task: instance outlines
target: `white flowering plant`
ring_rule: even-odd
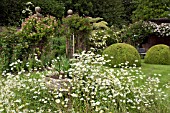
[[[26,3],[25,4],[25,8],[26,9],[22,10],[22,14],[26,17],[31,16],[33,13],[32,8],[33,10],[34,4],[32,2],[28,2]]]
[[[72,92],[71,96],[73,97],[72,102],[73,100],[73,110],[77,112],[80,111],[85,112],[89,111],[100,112],[119,112],[123,113],[128,112],[143,112],[147,109],[149,109],[156,104],[156,101],[160,101],[165,100],[166,96],[163,91],[160,94],[161,88],[159,88],[159,78],[155,77],[148,77],[141,72],[140,68],[138,69],[134,66],[135,67],[131,67],[125,66],[119,70],[118,70],[111,68],[107,68],[102,65],[109,61],[104,61],[103,57],[99,55],[95,55],[94,53],[90,52],[88,53],[81,53],[83,54],[77,56],[75,60],[71,65],[72,66],[69,70],[69,74],[72,78]],[[140,83],[145,80],[145,84],[141,85]]]
[[[131,44],[132,45],[137,46],[139,44],[143,43],[143,41],[144,41],[146,37],[153,35],[160,37],[166,37],[170,36],[170,23],[165,23],[157,24],[153,22],[147,21],[149,22],[143,21],[138,21],[120,30],[119,34],[121,38],[124,41],[122,42],[127,42]]]
[[[6,73],[6,77],[1,78],[0,85],[1,88],[0,93],[0,112],[9,113],[15,112],[32,113],[47,113],[70,112],[100,112],[98,113],[111,112],[123,113],[146,112],[151,111],[161,103],[169,97],[165,94],[159,86],[160,81],[159,79],[159,75],[151,76],[153,77],[144,75],[140,68],[126,66],[127,63],[119,69],[115,68],[109,68],[104,66],[105,63],[110,61],[105,61],[101,55],[96,55],[92,52],[84,52],[84,50],[81,54],[77,54],[74,59],[72,59],[70,64],[71,66],[68,71],[69,75],[72,79],[68,79],[69,84],[63,82],[64,87],[66,88],[58,87],[62,84],[55,84],[54,79],[50,80],[52,81],[46,79],[46,75],[53,73],[52,68],[42,72],[36,71],[29,73],[22,72],[15,75],[11,73]],[[165,87],[169,88],[169,84],[164,84]]]
[[[23,76],[19,75],[15,76],[11,74],[12,75],[7,74],[9,75],[6,79],[2,79],[0,83],[1,88],[0,97],[0,111],[5,113],[20,112],[26,113],[30,112],[32,113],[36,112],[38,113],[47,112],[54,111],[52,112],[57,112],[55,98],[54,99],[54,94],[51,94],[50,90],[48,90],[46,86],[44,81],[45,79],[40,73],[32,74],[28,73]]]
[[[90,45],[94,50],[94,51],[98,52],[102,50],[106,47],[106,42],[109,37],[110,37],[106,32],[106,30],[95,30],[94,32],[93,30],[91,37],[89,37]]]
[[[148,26],[152,27],[152,32],[156,35],[160,37],[166,37],[170,36],[170,23],[162,23],[159,25],[153,22],[148,22]]]
[[[89,38],[90,43],[89,41],[89,43],[91,48],[94,52],[101,53],[105,48],[111,44],[121,42],[121,41],[116,32],[114,31],[111,30],[113,29],[108,29],[106,30],[96,30],[92,31],[91,36]]]

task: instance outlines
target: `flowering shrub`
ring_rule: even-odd
[[[49,113],[54,112],[52,113],[57,113],[60,107],[59,102],[60,101],[64,102],[64,104],[68,102],[68,97],[67,99],[65,95],[65,99],[63,101],[58,99],[59,98],[62,96],[64,96],[64,94],[59,93],[55,90],[50,90],[47,86],[48,83],[46,83],[45,76],[43,73],[35,72],[37,73],[31,74],[29,73],[24,75],[20,74],[21,75],[13,75],[8,73],[9,76],[5,79],[2,79],[0,82],[1,89],[0,94],[0,112],[9,113],[16,112],[20,113],[18,112],[29,113],[27,112],[35,113],[33,112],[40,113]]]
[[[58,28],[58,23],[54,17],[50,16],[45,17],[41,18],[39,18],[33,15],[28,18],[25,19],[25,22],[23,22],[21,30],[17,32],[17,36],[19,37],[19,43],[16,45],[15,50],[15,54],[16,52],[15,58],[18,59],[18,58],[22,60],[23,60],[23,55],[26,59],[28,58],[28,54],[32,54],[36,53],[40,59],[41,54],[45,48],[46,46],[54,36],[59,27]]]
[[[106,47],[106,42],[109,37],[110,37],[106,32],[105,30],[96,30],[98,31],[94,31],[94,33],[92,33],[91,37],[89,39],[91,47],[97,52],[98,52],[102,50]]]
[[[2,61],[4,66],[0,71],[7,70],[7,68],[10,68],[9,64],[18,60],[18,59],[22,61],[23,61],[23,63],[27,62],[27,60],[31,60],[32,57],[34,61],[34,54],[38,55],[37,56],[37,59],[41,60],[43,65],[47,64],[46,63],[51,61],[55,56],[59,55],[63,55],[65,52],[65,39],[62,35],[63,30],[59,21],[57,21],[54,17],[50,16],[39,18],[38,18],[34,15],[27,18],[26,18],[22,25],[22,28],[18,31],[15,30],[15,32],[11,30],[7,35],[2,37],[0,45],[2,45],[2,48],[0,48],[3,51],[0,51],[1,55],[0,56],[4,61]]]
[[[130,26],[125,27],[118,32],[120,37],[121,37],[122,41],[125,42],[126,42],[134,46],[136,46],[141,43],[142,43],[145,37],[152,33],[152,29],[150,28],[146,22],[142,21],[138,21],[134,23],[129,25]]]
[[[153,22],[139,21],[136,22],[122,29],[119,33],[120,36],[124,42],[127,42],[131,44],[132,45],[137,46],[137,45],[142,43],[147,36],[151,35],[155,35],[159,37],[170,36],[170,24],[168,23],[162,23],[159,25]]]
[[[84,112],[88,111],[103,112],[130,112],[134,111],[141,112],[145,111],[145,109],[148,109],[154,105],[155,105],[156,100],[162,99],[166,99],[165,98],[164,92],[160,93],[159,92],[161,89],[158,88],[159,80],[157,77],[148,77],[144,75],[143,74],[139,68],[139,70],[135,67],[131,67],[125,66],[125,68],[121,68],[120,70],[113,69],[111,68],[107,68],[103,66],[101,66],[107,62],[108,61],[104,61],[104,58],[99,55],[96,55],[90,52],[86,54],[83,52],[82,54],[77,56],[77,59],[70,65],[72,66],[69,70],[69,75],[72,76],[72,92],[71,96],[73,97],[72,102],[73,100],[73,110],[76,111],[80,111]],[[142,81],[145,81],[145,84],[142,85],[138,84]]]
[[[109,68],[103,66],[106,62],[102,56],[89,52],[88,53],[82,52],[82,54],[74,56],[77,58],[71,60],[71,67],[68,71],[69,75],[73,78],[68,80],[70,84],[63,83],[67,88],[63,88],[53,87],[55,86],[51,81],[47,81],[45,76],[51,74],[52,71],[37,72],[31,73],[19,73],[18,75],[14,75],[10,73],[6,73],[6,78],[1,78],[0,85],[1,88],[0,93],[0,112],[21,112],[28,113],[26,112],[46,113],[71,112],[90,112],[98,112],[102,113],[107,112],[116,112],[120,113],[135,112],[146,112],[157,106],[157,102],[161,102],[167,98],[165,94],[159,86],[159,80],[158,76],[148,77],[141,72],[140,68],[126,66],[120,70]],[[168,83],[165,87],[169,87]]]
[[[153,22],[148,22],[148,26],[151,26],[152,28],[152,32],[156,35],[160,37],[169,36],[170,36],[170,23],[162,23],[159,25]]]
[[[55,18],[51,16],[48,16],[43,18],[39,18],[33,15],[34,16],[29,16],[31,17],[24,19],[26,20],[22,23],[22,27],[21,29],[17,34],[20,36],[22,36],[23,40],[28,40],[28,43],[36,43],[36,44],[40,42],[40,41],[47,40],[48,37],[53,35],[55,31],[55,28],[58,27],[58,24]]]
[[[92,33],[91,37],[89,38],[90,44],[91,49],[95,52],[100,53],[108,46],[111,44],[121,42],[120,38],[119,37],[116,32],[111,30],[112,29],[108,29],[106,30],[94,30]]]

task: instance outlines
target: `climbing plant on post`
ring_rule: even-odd
[[[84,50],[88,50],[89,48],[88,49],[88,44],[89,36],[92,30],[92,26],[89,20],[89,18],[85,18],[81,17],[77,14],[73,14],[73,15],[63,19],[63,22],[66,27],[67,31],[67,35],[66,50],[67,51],[66,54],[68,57],[72,57],[74,52],[73,50],[75,50],[76,53]],[[74,40],[73,38],[74,35]]]

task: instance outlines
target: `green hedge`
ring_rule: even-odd
[[[166,45],[162,44],[157,44],[159,45],[156,45],[152,47],[147,51],[144,61],[145,63],[154,64],[159,64],[170,65],[170,47]]]
[[[127,65],[128,66],[134,66],[135,63],[137,67],[138,66],[141,66],[141,61],[140,56],[137,50],[132,46],[128,44],[122,43],[115,43],[117,44],[113,44],[105,49],[103,53],[104,56],[105,54],[105,59],[107,60],[111,60],[110,62],[106,64],[107,66],[114,67],[119,67]],[[129,63],[126,64],[127,60]],[[121,65],[121,66],[119,65],[120,63]]]

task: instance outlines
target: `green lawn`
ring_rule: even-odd
[[[170,88],[163,88],[163,85],[169,83],[170,86],[170,65],[164,65],[148,64],[144,63],[143,59],[142,61],[142,65],[141,68],[142,66],[142,71],[145,75],[150,76],[154,76],[154,74],[161,74],[160,78],[159,76],[160,82],[160,87],[162,87],[163,91],[167,94],[169,95],[168,98],[169,99],[165,102],[163,108],[165,105],[167,109],[168,108],[166,112],[165,113],[169,112],[170,110],[170,106],[169,102],[170,104]]]
[[[142,71],[143,71],[145,75],[152,76],[155,74],[159,74],[163,75],[160,77],[161,83],[168,83],[170,80],[170,65],[161,65],[151,64],[147,64],[142,61]]]

